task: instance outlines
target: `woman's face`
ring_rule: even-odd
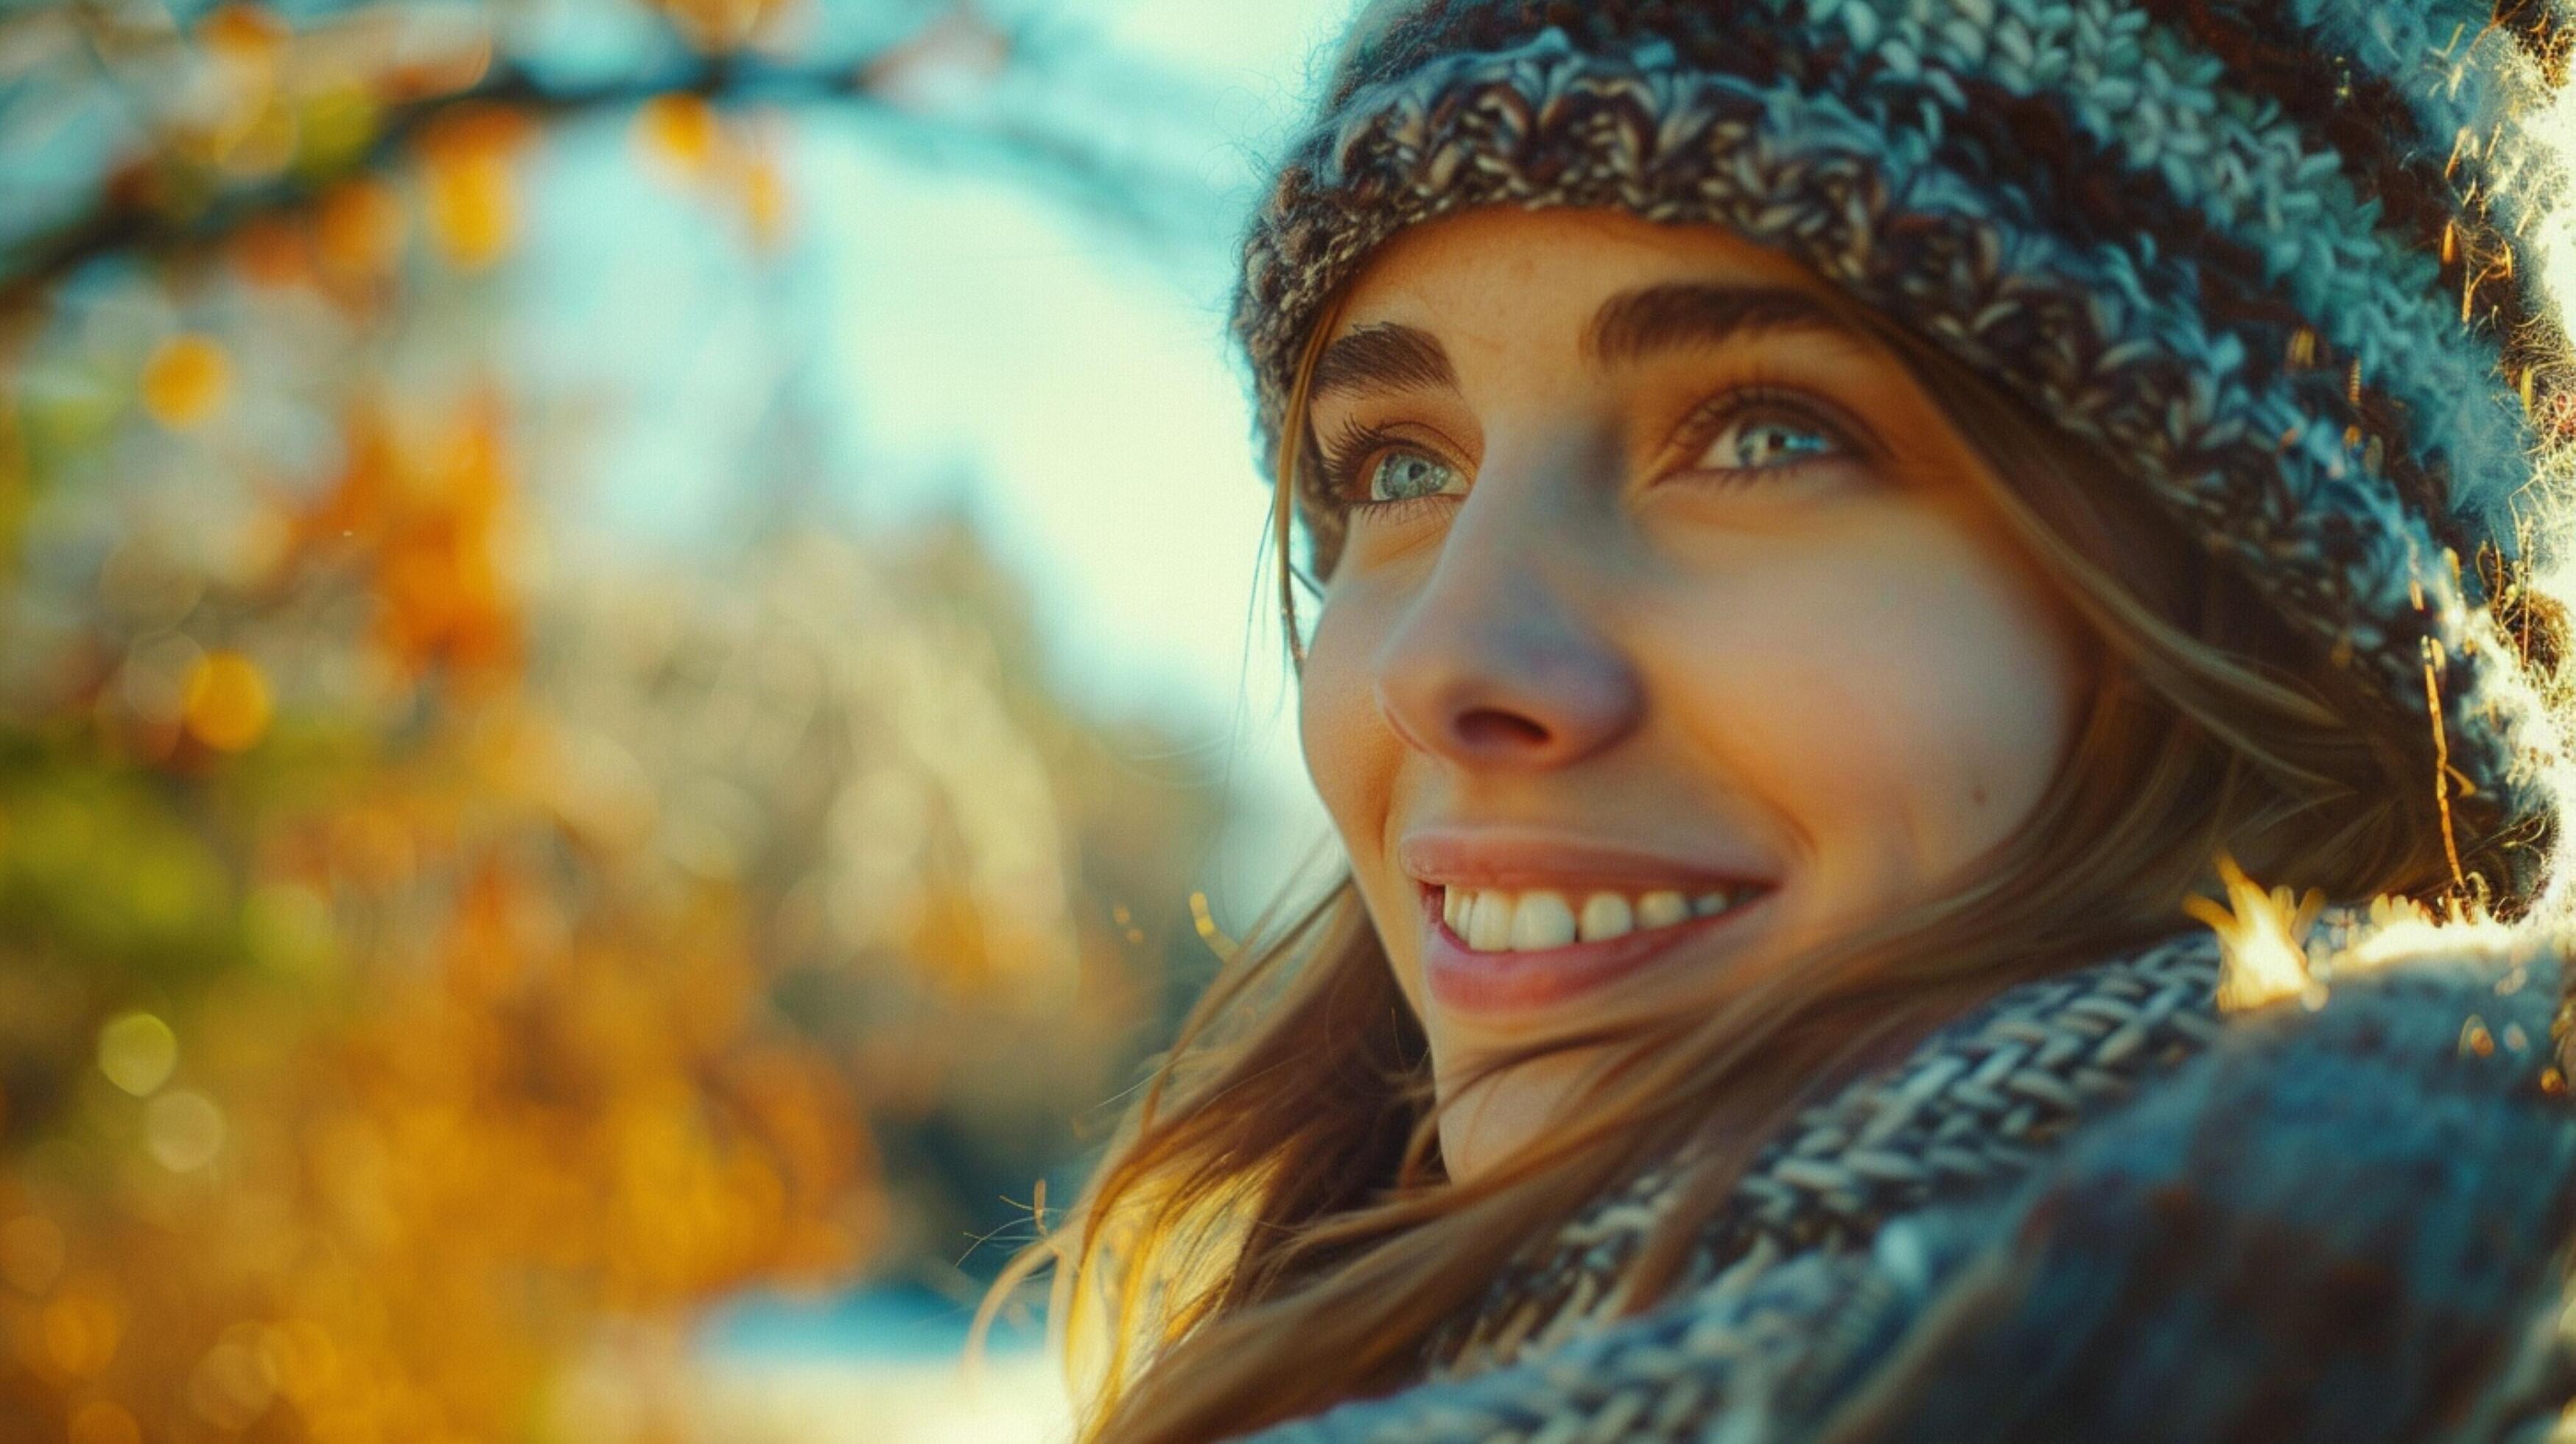
[[[1483,1054],[1722,991],[1855,922],[1927,897],[2031,814],[2069,740],[2084,683],[2081,635],[1978,493],[1983,464],[1892,355],[1816,303],[1826,289],[1794,263],[1712,227],[1664,227],[1612,212],[1495,209],[1413,227],[1385,246],[1358,280],[1315,369],[1312,423],[1349,526],[1315,623],[1301,699],[1303,750],[1402,989],[1426,1031],[1441,1088]],[[1514,1069],[1443,1117],[1443,1157],[1462,1179],[1539,1127],[1594,1058],[1572,1051]]]

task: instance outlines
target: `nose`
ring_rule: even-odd
[[[1416,749],[1470,768],[1540,770],[1562,767],[1599,752],[1634,730],[1642,711],[1642,686],[1632,660],[1609,634],[1606,603],[1619,581],[1575,519],[1512,504],[1502,487],[1483,483],[1460,507],[1419,594],[1376,656],[1375,699],[1391,727]]]

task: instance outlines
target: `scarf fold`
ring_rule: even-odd
[[[2532,1437],[2576,1391],[2560,1317],[2569,1241],[2576,1238],[2576,1117],[2553,1045],[2567,939],[2485,925],[2382,927],[2358,908],[2336,907],[2305,936],[2311,988],[2241,1013],[2220,1008],[2223,943],[2204,929],[2007,990],[1802,1114],[1765,1148],[1698,1239],[1679,1283],[1648,1311],[1621,1316],[1617,1277],[1679,1194],[1687,1160],[1669,1159],[1603,1195],[1436,1338],[1424,1382],[1254,1436],[1271,1444],[1494,1440],[2051,1437],[2319,1439]]]
[[[1808,1247],[1840,1252],[1866,1245],[1882,1220],[1936,1198],[2016,1175],[2081,1120],[2129,1096],[2142,1076],[2197,1051],[2213,1034],[2220,955],[2214,934],[2198,926],[2112,960],[2015,986],[1937,1030],[1897,1065],[1862,1076],[1800,1116],[1758,1156],[1693,1250],[1675,1289],[1713,1282],[1720,1294],[1738,1293],[1783,1259]],[[1663,1159],[1592,1206],[1560,1232],[1543,1257],[1521,1260],[1498,1277],[1483,1303],[1432,1346],[1441,1377],[1457,1377],[1512,1360],[1618,1312],[1618,1277],[1685,1190],[1690,1158]]]

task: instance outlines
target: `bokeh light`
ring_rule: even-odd
[[[709,1331],[937,1295],[955,1312],[1019,1237],[1042,1179],[1069,1189],[1098,1122],[1214,957],[1212,842],[1244,824],[1222,739],[1243,636],[1212,624],[1214,720],[1065,659],[1063,594],[999,498],[1033,477],[910,439],[911,403],[868,382],[927,336],[864,319],[927,291],[853,250],[851,237],[957,249],[955,235],[840,184],[867,165],[1024,213],[1121,287],[1145,274],[1210,401],[1189,425],[1221,453],[1127,445],[1133,491],[1061,555],[1127,546],[1126,584],[1227,552],[1225,607],[1252,598],[1259,533],[1149,536],[1179,514],[1157,478],[1222,470],[1261,515],[1207,300],[1222,270],[1247,128],[1225,85],[1137,41],[1205,26],[1192,7],[866,0],[20,6],[0,15],[0,458],[0,1437],[73,1440],[829,1437],[832,1416],[959,1429],[931,1369],[877,1358],[903,1327],[814,1331],[822,1401],[784,1423],[795,1368],[719,1361]],[[1049,396],[977,396],[979,432],[1096,413],[1097,362]],[[993,312],[979,374],[1003,377],[1030,319]],[[1095,328],[1101,343],[1144,358],[1140,332]]]

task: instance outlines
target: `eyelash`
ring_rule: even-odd
[[[1764,413],[1793,421],[1832,441],[1841,456],[1864,451],[1853,439],[1854,429],[1832,419],[1821,404],[1791,389],[1757,380],[1727,390],[1702,403],[1681,423],[1671,448],[1695,459],[1732,425]],[[1392,521],[1443,499],[1437,495],[1378,500],[1363,496],[1367,468],[1391,447],[1402,445],[1436,456],[1434,452],[1381,426],[1351,422],[1318,442],[1327,490],[1346,510]],[[1767,475],[1838,458],[1830,456],[1790,459],[1757,470]]]
[[[1731,425],[1759,419],[1787,420],[1824,438],[1837,449],[1828,455],[1793,458],[1760,468],[1726,469],[1769,475],[1864,454],[1867,449],[1855,439],[1860,429],[1837,419],[1831,406],[1796,390],[1759,380],[1720,393],[1693,411],[1678,428],[1673,449],[1696,461]]]
[[[1411,514],[1413,509],[1439,501],[1436,495],[1378,501],[1365,497],[1366,468],[1390,448],[1408,444],[1429,454],[1420,444],[1407,441],[1387,428],[1351,422],[1319,442],[1324,477],[1328,491],[1349,512],[1361,512],[1385,520]]]

